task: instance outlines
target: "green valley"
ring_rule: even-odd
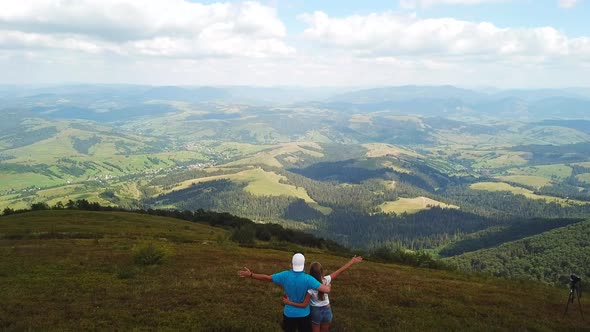
[[[0,108],[3,130],[0,136],[0,209],[21,210],[40,203],[58,207],[82,199],[102,205],[132,209],[169,209],[226,212],[263,223],[274,223],[312,233],[355,249],[400,248],[448,258],[481,249],[490,250],[530,236],[540,236],[556,227],[541,228],[541,233],[520,231],[538,218],[575,220],[590,217],[590,155],[587,150],[590,145],[590,122],[549,121],[546,114],[531,109],[527,117],[507,121],[502,113],[489,113],[486,104],[497,97],[492,93],[465,98],[466,90],[438,87],[400,87],[387,90],[360,90],[357,95],[335,95],[327,99],[275,104],[227,97],[236,91],[231,88],[214,88],[224,92],[205,101],[189,99],[189,88],[167,87],[159,92],[176,96],[156,101],[143,91],[148,87],[105,87],[81,85],[82,92],[60,88],[39,98],[33,91],[19,98],[3,97],[16,108]],[[473,111],[467,117],[461,109],[450,110],[431,98],[431,94],[462,101]],[[477,248],[464,244],[485,234],[494,234],[502,229],[491,247]],[[562,276],[574,272],[588,277],[585,270],[562,264],[557,271]],[[385,101],[376,104],[370,97],[377,92]],[[551,274],[542,280],[555,284],[560,279]],[[411,102],[429,106],[416,109]],[[468,264],[458,264],[459,268],[472,269]],[[447,248],[470,248],[464,251]]]

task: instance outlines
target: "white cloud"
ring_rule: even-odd
[[[344,17],[332,17],[322,11],[299,16],[306,25],[301,37],[327,57],[334,59],[348,59],[343,71],[352,74],[343,78],[345,73],[332,72],[333,77],[341,77],[341,81],[364,83],[371,79],[375,84],[470,84],[508,86],[519,86],[590,85],[590,78],[580,72],[588,71],[590,60],[590,37],[571,38],[553,27],[519,28],[503,28],[488,22],[471,22],[450,18],[422,19],[413,14],[386,12]]]
[[[437,5],[475,5],[484,3],[503,2],[508,0],[400,0],[400,7],[408,9],[419,8],[417,7],[428,8]],[[569,0],[574,1],[576,0]]]
[[[427,8],[444,5],[478,5],[488,3],[496,3],[509,2],[513,0],[399,0],[399,4],[400,8],[406,9]],[[570,9],[574,7],[582,2],[582,0],[557,0],[558,4],[560,8]]]
[[[108,50],[115,52],[121,52],[115,45],[97,40],[91,40],[73,35],[60,35],[60,36],[26,32],[7,30],[0,30],[0,49],[60,49],[74,51],[78,51],[95,54]]]
[[[577,0],[559,0],[559,6],[563,8],[569,9],[574,7],[581,1]]]
[[[590,44],[590,37],[569,38],[552,27],[544,27],[524,29],[500,28],[490,23],[461,21],[453,18],[421,19],[413,15],[397,14],[389,12],[361,16],[357,15],[341,18],[332,18],[322,12],[301,15],[300,19],[309,25],[302,34],[306,39],[333,50],[343,50],[364,57],[403,56],[423,56],[468,57],[485,59],[491,56],[504,59],[517,56],[534,56],[555,57],[587,55]]]
[[[86,0],[70,1],[48,0],[5,1],[0,7],[0,29],[5,36],[0,39],[0,48],[16,44],[22,47],[45,47],[98,52],[116,50],[120,53],[184,57],[221,56],[239,56],[254,57],[283,56],[293,53],[294,49],[285,44],[286,29],[273,8],[255,2],[202,4],[189,2],[184,0]]]
[[[500,27],[491,23],[464,21],[452,18],[423,19],[413,15],[388,12],[334,18],[321,11],[300,16],[306,29],[289,34],[274,8],[255,2],[235,2],[202,4],[181,0],[0,0],[0,83],[47,83],[64,82],[168,84],[326,85],[373,85],[434,84],[535,86],[544,85],[590,85],[590,37],[570,38],[555,27],[521,28]],[[442,1],[415,1],[417,6],[433,6]]]

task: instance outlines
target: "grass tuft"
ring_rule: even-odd
[[[133,251],[133,258],[134,262],[138,265],[146,266],[155,265],[161,265],[173,254],[170,248],[160,245],[155,244],[150,242],[150,243],[141,244],[135,247]]]
[[[124,266],[117,272],[117,277],[124,280],[131,279],[135,278],[139,271],[136,267],[132,266]]]

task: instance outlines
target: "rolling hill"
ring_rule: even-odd
[[[469,270],[474,270],[508,278],[523,278],[550,281],[557,283],[563,283],[563,278],[567,275],[564,270],[579,275],[585,280],[590,278],[590,221],[586,221],[575,223],[511,241],[505,237],[503,241],[498,241],[489,248],[468,252],[445,260],[452,262],[462,269]],[[485,246],[485,242],[494,243],[493,236],[488,239],[484,236],[475,240]],[[534,232],[534,225],[529,225],[528,230],[523,227],[523,231]]]
[[[317,249],[291,249],[287,251],[238,246],[229,240],[229,231],[196,223],[161,217],[119,212],[43,211],[0,217],[0,302],[0,329],[5,330],[126,330],[135,329],[233,331],[280,330],[282,292],[279,287],[261,282],[237,277],[236,272],[245,265],[257,272],[270,274],[288,268],[292,250],[305,250],[308,262],[319,260],[328,271],[332,271],[348,260]],[[535,282],[512,281],[440,270],[434,270],[366,261],[343,273],[333,285],[331,297],[335,317],[333,331],[361,330],[365,331],[400,330],[410,331],[441,330],[553,330],[590,328],[571,307],[568,317],[562,317],[567,291]],[[150,265],[141,263],[141,250],[151,246],[166,253],[163,264]]]

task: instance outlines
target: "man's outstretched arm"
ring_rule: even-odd
[[[238,275],[241,277],[248,277],[259,280],[272,282],[273,281],[272,276],[263,274],[254,274],[251,270],[244,266],[244,270],[242,270],[238,271]]]

